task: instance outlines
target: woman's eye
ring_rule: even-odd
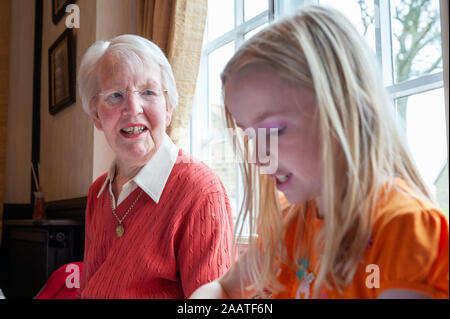
[[[122,101],[123,99],[123,94],[119,92],[114,92],[107,96],[106,101],[110,104],[116,104]]]
[[[143,95],[148,96],[156,95],[155,94],[155,92],[151,90],[144,90],[143,93]]]

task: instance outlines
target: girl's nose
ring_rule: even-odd
[[[255,145],[254,144],[254,149],[256,153],[256,165],[263,167],[269,166],[273,156],[277,154],[277,143],[274,143],[272,136],[268,136],[265,132],[261,132],[258,136],[254,141]]]

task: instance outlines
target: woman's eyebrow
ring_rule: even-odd
[[[156,86],[161,86],[161,83],[155,80],[149,79],[148,79],[142,84],[145,86],[151,85]]]

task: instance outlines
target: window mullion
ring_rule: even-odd
[[[244,42],[244,32],[242,26],[244,23],[244,0],[235,0],[235,38],[234,36],[235,44],[235,52]],[[239,174],[240,170],[238,165],[233,165],[236,173],[236,190],[235,207],[236,209],[235,216],[233,216],[234,221],[236,221],[239,214],[241,202],[240,200],[242,196],[242,190],[240,186],[240,176]],[[234,226],[237,227],[237,225]]]
[[[236,32],[235,45],[235,50],[236,50],[243,44],[244,40],[244,36],[242,31],[240,27],[244,22],[244,0],[235,0],[235,28]]]
[[[380,54],[383,80],[385,86],[391,86],[394,82],[393,70],[392,49],[391,15],[390,8],[390,0],[375,0],[375,11],[379,13],[376,15],[376,19],[378,19],[378,32],[376,32],[377,36],[377,55]]]
[[[277,5],[278,1],[276,0],[268,0],[268,18],[269,24],[273,22],[275,18],[275,15],[277,11]]]
[[[443,72],[425,75],[419,78],[414,79],[403,82],[386,87],[387,91],[389,92],[390,96],[393,100],[404,97],[417,94],[436,89],[443,87]]]

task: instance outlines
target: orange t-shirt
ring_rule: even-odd
[[[448,220],[445,215],[431,204],[407,194],[415,194],[402,180],[396,179],[397,188],[393,188],[385,201],[377,211],[374,218],[372,235],[360,265],[357,269],[352,281],[341,293],[336,289],[330,289],[324,288],[319,291],[318,298],[351,298],[356,299],[377,298],[380,293],[389,289],[403,289],[416,291],[428,295],[433,298],[449,298],[449,227]],[[312,298],[316,274],[315,269],[318,260],[314,245],[310,245],[306,255],[302,256],[296,267],[286,263],[281,263],[281,267],[278,277],[279,282],[285,285],[285,290],[279,293],[274,294],[272,298]],[[303,244],[314,243],[319,232],[324,223],[323,219],[318,218],[316,209],[312,206],[307,213],[306,220],[306,232],[303,238]],[[296,223],[295,219],[288,227],[285,237],[285,243],[289,257],[294,256]]]

